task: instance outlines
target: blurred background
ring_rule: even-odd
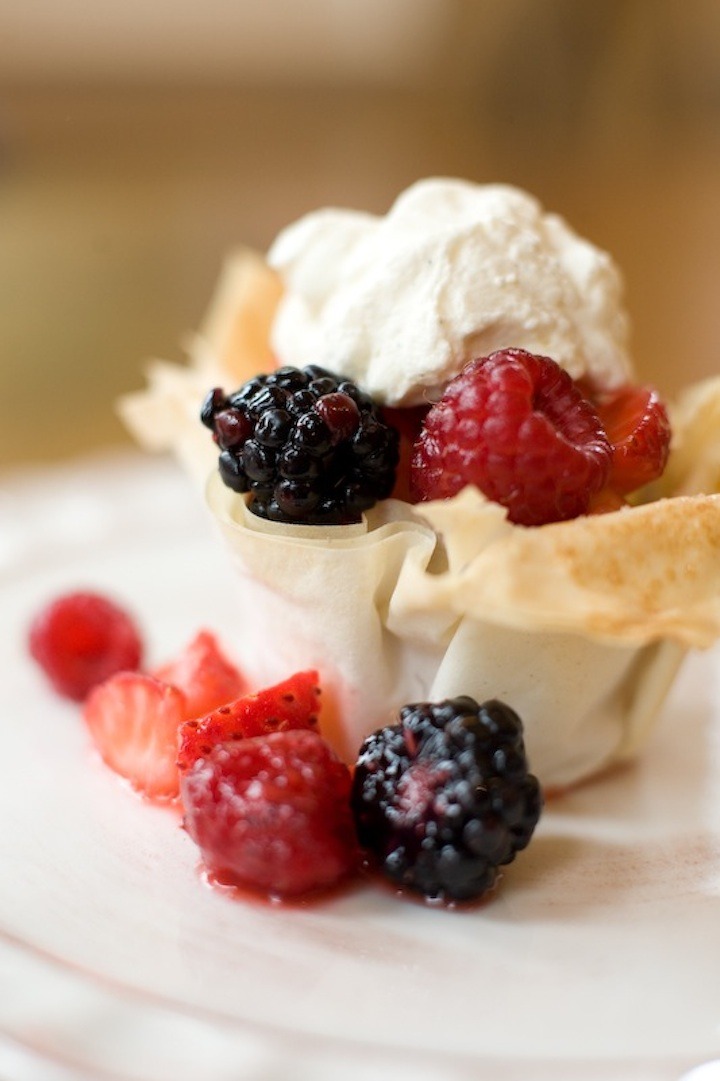
[[[588,238],[611,251],[624,270],[639,371],[666,392],[720,369],[720,4],[715,0],[610,0],[595,5],[568,0],[128,0],[3,0],[0,10],[0,466],[62,459],[128,440],[112,411],[115,395],[142,386],[144,361],[152,355],[181,360],[183,340],[200,322],[226,250],[241,242],[264,250],[281,227],[309,209],[332,203],[383,212],[403,186],[432,173],[514,183],[529,189]]]

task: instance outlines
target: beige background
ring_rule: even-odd
[[[181,358],[183,339],[199,322],[225,251],[238,242],[265,248],[280,227],[307,210],[329,203],[383,211],[401,188],[421,175],[440,173],[521,184],[566,216],[577,229],[614,253],[625,272],[638,368],[665,392],[720,368],[720,5],[714,0],[614,0],[594,5],[568,0],[265,0],[257,3],[223,0],[158,0],[153,4],[6,0],[0,9],[0,466],[64,458],[126,439],[111,407],[116,394],[141,385],[143,360],[151,355]]]

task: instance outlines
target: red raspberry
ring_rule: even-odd
[[[293,896],[331,886],[354,869],[357,859],[357,847],[350,807],[351,772],[319,735],[310,730],[291,730],[217,745],[208,756],[198,760],[180,779],[186,830],[199,846],[207,869],[221,881],[253,888],[273,896]]]
[[[131,617],[119,606],[107,598],[94,592],[75,592],[57,598],[34,619],[29,632],[30,653],[42,668],[59,694],[81,702],[93,687],[121,670],[133,670],[139,667],[142,654],[142,644],[139,633]]]
[[[415,445],[411,467],[411,486],[416,497],[423,500],[449,498],[469,484],[474,484],[490,499],[507,507],[509,521],[529,526],[569,519],[588,512],[592,496],[602,489],[608,476],[612,457],[610,444],[597,413],[570,377],[555,361],[517,349],[505,349],[470,362],[450,384],[441,400],[429,412],[422,432]]]
[[[671,430],[666,410],[658,395],[652,388],[630,385],[601,397],[595,405],[612,446],[613,456],[608,485],[615,492],[626,495],[658,478],[664,470],[669,453]]]

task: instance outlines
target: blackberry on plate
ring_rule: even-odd
[[[410,704],[401,709],[399,723],[376,731],[363,743],[356,766],[351,799],[359,841],[389,879],[428,898],[449,901],[475,900],[493,886],[500,866],[508,863],[529,843],[541,811],[542,798],[538,780],[528,770],[520,718],[510,707],[495,699],[479,705],[473,698],[463,696],[434,703]]]
[[[379,407],[352,382],[316,365],[303,368],[283,367],[268,374],[255,377],[227,396],[219,387],[208,392],[199,417],[211,430],[220,449],[219,470],[223,482],[234,491],[249,494],[249,508],[261,518],[303,524],[348,524],[360,521],[362,513],[392,493],[399,455],[399,434],[384,421]]]

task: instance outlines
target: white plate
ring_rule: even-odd
[[[676,1081],[720,1053],[720,694],[717,651],[690,658],[664,712],[659,730],[641,763],[549,804],[531,847],[507,870],[496,896],[479,909],[461,912],[428,908],[367,885],[320,905],[292,908],[241,902],[207,888],[198,875],[196,851],[172,812],[144,805],[92,754],[76,708],[52,695],[26,654],[25,634],[30,617],[54,594],[84,585],[112,592],[141,617],[153,662],[168,658],[203,624],[218,631],[231,649],[236,606],[232,583],[200,501],[170,464],[126,457],[9,479],[0,491],[0,1033],[6,1039],[1,1076],[46,1081],[73,1076],[120,1081],[281,1081],[397,1079],[401,1081]]]

